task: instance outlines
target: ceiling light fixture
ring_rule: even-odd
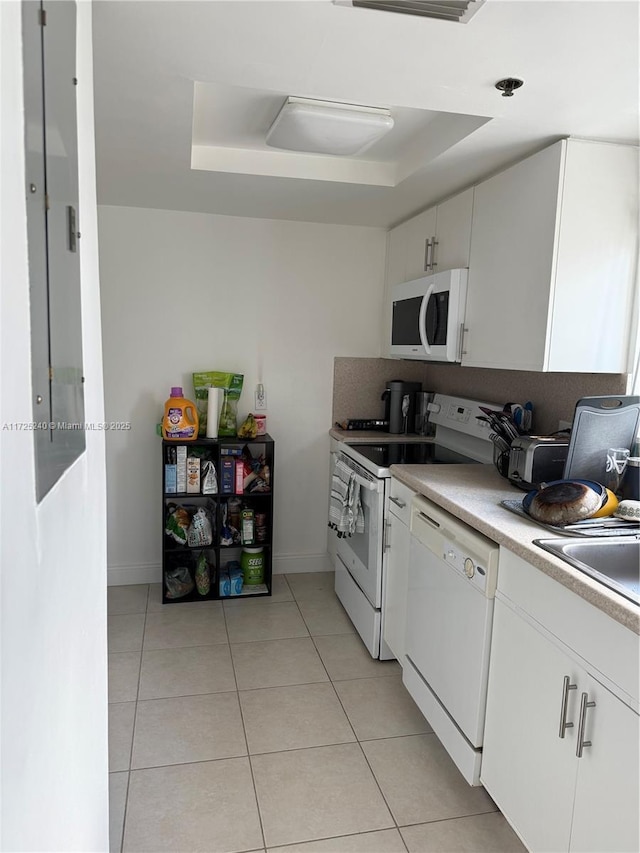
[[[406,14],[466,24],[486,0],[333,0],[335,5],[343,5]]]
[[[288,97],[266,135],[266,144],[281,149],[344,156],[360,154],[372,145],[393,128],[394,122],[388,109],[378,108],[296,97]]]

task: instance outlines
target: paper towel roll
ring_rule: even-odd
[[[218,438],[218,433],[219,414],[222,403],[222,393],[220,388],[208,388],[208,395],[206,438]]]

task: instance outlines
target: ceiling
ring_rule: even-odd
[[[487,0],[466,25],[340,5],[324,0],[99,0],[93,3],[95,104],[98,202],[104,204],[368,226],[389,227],[561,137],[570,136],[638,144],[639,112],[639,0]],[[349,158],[280,151],[263,144],[267,130],[288,95],[391,109],[395,129],[361,156]],[[510,99],[501,96],[494,83],[511,75],[526,82]]]

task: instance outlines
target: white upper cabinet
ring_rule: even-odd
[[[627,373],[637,256],[638,188],[638,149],[629,146],[564,139],[476,186],[474,194],[464,346],[462,365],[538,371],[600,372]]]
[[[406,231],[406,254],[405,281],[422,277],[433,271],[429,269],[431,249],[431,243],[436,231],[436,207],[427,210],[403,224]]]
[[[432,259],[433,266],[432,273],[451,269],[467,268],[469,265],[474,189],[469,189],[453,197],[437,206],[435,241]]]
[[[469,267],[469,259],[473,197],[473,187],[436,206],[433,207],[388,231],[384,303],[383,307],[382,352],[383,357],[389,357],[390,303],[391,289],[394,285],[444,270]]]

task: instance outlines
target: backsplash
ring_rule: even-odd
[[[582,397],[625,393],[626,374],[545,373],[475,368],[392,359],[335,357],[334,364],[333,406],[332,424],[352,418],[383,418],[384,405],[380,397],[387,381],[397,379],[422,382],[423,390],[443,393],[499,403],[532,401],[534,407],[533,431],[539,434],[548,434],[557,430],[559,420],[572,421],[576,402]]]

